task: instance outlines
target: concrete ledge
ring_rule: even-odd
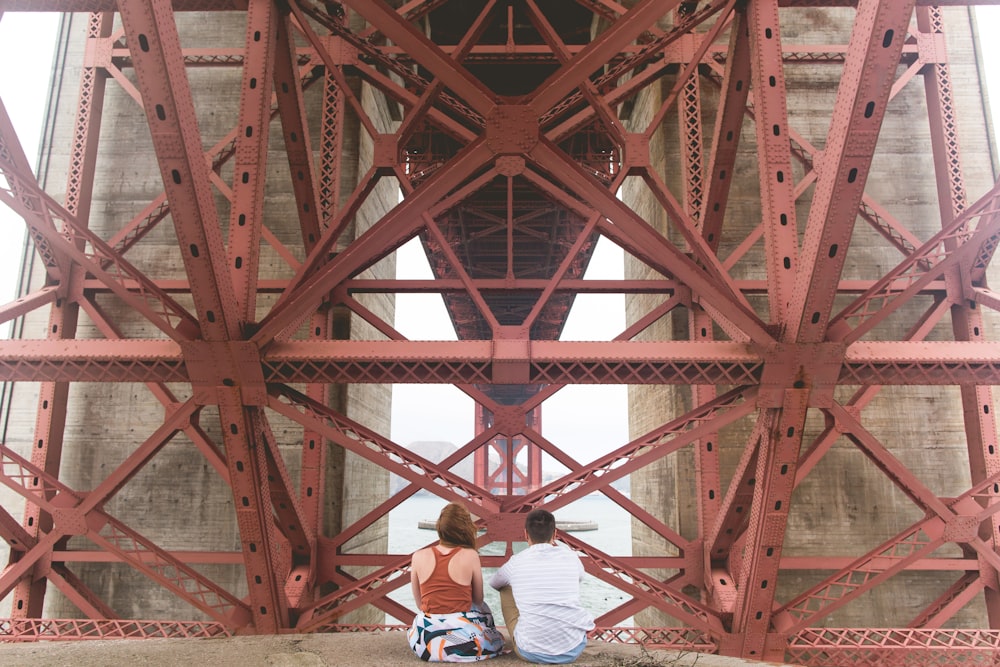
[[[403,632],[259,636],[216,639],[97,640],[70,642],[45,642],[18,644],[0,644],[0,663],[7,667],[36,667],[45,666],[104,667],[108,665],[174,665],[186,667],[365,667],[402,666],[417,667],[423,663],[410,652]],[[575,664],[581,667],[744,667],[769,664],[702,654],[650,651],[646,660],[638,661],[644,655],[636,645],[592,643]],[[489,665],[529,665],[511,653],[483,663]]]

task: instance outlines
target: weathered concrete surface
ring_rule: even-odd
[[[102,667],[109,665],[210,665],[214,667],[324,667],[328,666],[363,667],[416,666],[422,664],[409,650],[403,632],[371,634],[366,633],[350,634],[292,635],[208,640],[184,639],[100,641],[68,643],[0,644],[0,662],[7,667],[43,667],[47,666]],[[703,654],[660,651],[644,652],[636,645],[591,643],[575,664],[581,667],[726,667],[776,666],[784,663],[763,663]],[[485,663],[491,665],[527,665],[512,654],[508,654]]]

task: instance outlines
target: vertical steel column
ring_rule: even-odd
[[[707,173],[709,177],[699,218],[701,233],[707,246],[717,253],[721,241],[724,215],[729,197],[751,82],[751,61],[749,32],[746,14],[744,10],[734,12],[723,80]],[[696,489],[698,497],[700,536],[704,542],[704,574],[707,590],[717,609],[731,612],[733,586],[731,576],[727,573],[724,580],[731,585],[723,587],[718,583],[722,578],[712,577],[714,569],[724,572],[722,558],[712,552],[713,530],[722,508],[723,489],[721,474],[718,433],[712,433],[695,444]],[[688,317],[692,340],[714,340],[713,320],[699,304],[693,304]],[[717,396],[715,386],[696,385],[692,387],[694,405],[707,404]]]
[[[710,433],[705,438],[693,443],[695,464],[698,522],[698,534],[702,539],[709,534],[716,519],[720,506],[722,485],[719,456],[718,433]],[[700,306],[693,304],[688,315],[688,324],[690,332],[690,339],[696,341],[709,341],[714,340],[712,319]],[[711,385],[692,385],[692,404],[696,406],[708,404],[717,397],[717,388]]]
[[[89,16],[86,48],[86,61],[81,71],[81,79],[65,204],[66,209],[80,220],[89,219],[107,74],[102,66],[109,55],[109,39],[113,25],[113,14],[94,13]],[[58,476],[61,463],[69,384],[46,382],[40,388],[31,459],[32,464],[54,476]],[[67,283],[60,286],[60,296],[51,307],[47,332],[48,340],[70,340],[75,338],[79,309],[76,292],[83,277],[78,267],[70,272]],[[12,601],[14,617],[40,618],[43,608],[47,579],[36,569],[35,575],[24,579],[16,587]],[[35,539],[52,529],[52,516],[41,512],[39,506],[27,502],[25,510],[24,526],[30,536]],[[81,238],[77,243],[80,248],[83,243]]]
[[[263,421],[257,408],[242,407],[239,388],[223,388],[218,391],[220,417],[223,427],[223,434],[250,598],[255,633],[275,633],[290,625],[283,585],[290,569],[291,559],[287,542],[279,540],[274,522],[272,505],[266,491],[268,484],[268,467],[265,450],[272,444],[264,441]]]
[[[336,212],[336,200],[321,202],[312,154],[311,141],[291,17],[285,16],[278,20],[275,59],[274,85],[304,250],[310,253],[318,242],[321,234],[321,221],[331,218]],[[325,495],[326,439],[313,430],[304,427],[300,466],[300,499],[304,522],[313,535],[323,535],[322,510]],[[329,340],[332,330],[331,309],[324,305],[313,314],[309,328],[309,340]],[[306,389],[308,397],[328,406],[332,390],[330,385],[310,383]],[[342,156],[339,147],[335,155],[328,157],[324,144],[320,149],[324,162],[332,161],[337,166]],[[311,570],[307,579],[310,586],[314,583],[316,554],[311,554]],[[328,130],[325,123],[329,96],[324,96],[324,139]],[[339,136],[340,128],[336,124],[331,133]]]
[[[780,33],[778,0],[758,0],[749,3],[747,10],[752,79],[754,93],[762,221],[765,232],[765,267],[767,271],[770,321],[776,323],[783,322],[791,300],[797,262],[798,246],[793,172],[791,166],[787,98]]]
[[[487,482],[490,475],[490,453],[494,446],[494,440],[491,440],[488,445],[478,448],[474,454],[474,463],[473,482],[479,486],[493,492]],[[493,414],[480,403],[475,402],[474,431],[477,436],[492,428]]]
[[[748,524],[739,558],[742,562],[739,575],[732,630],[739,641],[739,655],[754,659],[777,660],[783,656],[785,639],[771,635],[772,610],[795,476],[794,472],[802,439],[802,425],[805,419],[809,389],[787,389],[784,394],[780,408],[763,409],[758,419],[767,419],[769,426],[761,431],[761,440],[756,463]]]
[[[704,205],[705,184],[704,179],[704,154],[705,148],[702,123],[701,92],[700,77],[696,68],[693,74],[684,81],[678,104],[679,108],[678,121],[679,126],[682,166],[685,177],[684,197],[682,203],[684,210],[693,221],[700,224]],[[685,67],[688,63],[682,62],[680,67]]]
[[[247,10],[246,35],[238,123],[237,128],[228,242],[228,264],[241,321],[252,322],[256,320],[256,297],[264,203],[265,178],[267,170],[270,129],[272,82],[274,78],[274,65],[279,20],[274,0],[250,0]]]
[[[797,273],[792,305],[786,324],[786,340],[804,343],[819,343],[825,340],[835,297],[863,196],[883,120],[887,109],[914,4],[913,0],[888,1],[862,0],[858,7],[842,78],[838,90],[827,140],[802,243],[801,267]]]
[[[526,440],[527,471],[525,492],[533,491],[542,485],[543,472],[542,459],[542,449],[530,440]],[[541,405],[526,413],[525,418],[527,427],[539,433],[542,433],[542,414]]]
[[[706,204],[707,185],[704,181],[705,146],[702,116],[700,76],[696,68],[683,84],[678,103],[678,120],[683,171],[686,176],[682,208],[704,238],[703,216]],[[721,498],[718,449],[715,445],[718,434],[714,433],[693,444],[694,454],[696,500],[699,537],[707,535],[717,515]],[[710,340],[714,338],[711,317],[697,304],[691,304],[688,313],[688,335],[691,340]],[[696,406],[709,403],[718,395],[714,386],[692,385],[692,404]],[[713,238],[707,246],[717,250],[719,239]],[[675,20],[681,20],[686,12],[675,10]],[[727,185],[732,179],[722,178]],[[681,62],[682,68],[689,63]]]
[[[931,147],[935,165],[939,207],[943,227],[948,227],[968,206],[962,167],[957,124],[941,9],[937,7],[921,7],[917,9],[918,40],[922,60],[927,61],[924,78],[931,138]],[[1000,470],[1000,450],[997,439],[997,422],[993,408],[995,404],[992,387],[985,385],[962,385],[960,389],[972,484],[977,484]],[[953,336],[958,341],[984,340],[983,316],[974,299],[969,298],[971,276],[967,269],[949,271],[946,280],[948,294],[953,304],[951,308]],[[1000,586],[995,569],[983,568],[980,573],[985,585],[983,591],[990,628],[1000,628]],[[980,529],[980,537],[996,550],[1000,550],[1000,516],[994,514]],[[990,486],[986,493],[993,498],[1000,497],[1000,492]],[[947,249],[953,251],[957,248],[954,239],[944,242]],[[985,497],[977,500],[985,506],[991,502]]]

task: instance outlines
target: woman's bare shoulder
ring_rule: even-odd
[[[479,561],[479,554],[477,550],[472,548],[463,547],[460,553],[463,558],[469,560]]]
[[[430,559],[434,558],[431,552],[431,547],[425,547],[414,552],[411,557],[412,561],[416,562]]]

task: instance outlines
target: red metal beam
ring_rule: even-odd
[[[197,327],[196,322],[186,309],[155,285],[152,281],[113,250],[95,234],[43,192],[37,182],[20,179],[19,183],[27,190],[36,195],[33,207],[19,210],[25,218],[36,244],[65,256],[80,268],[95,277],[144,316],[148,321],[176,340],[186,339],[193,335]],[[12,198],[0,191],[0,199],[10,203]],[[53,218],[62,221],[62,229],[57,229],[52,222]],[[46,220],[46,224],[33,224],[39,220]],[[62,284],[63,292],[68,285]]]
[[[755,107],[762,223],[765,237],[765,254],[769,288],[770,321],[787,325],[788,309],[798,266],[798,229],[795,210],[794,179],[792,175],[786,85],[783,62],[780,56],[782,52],[781,33],[777,0],[751,3],[747,8],[746,27],[749,33],[752,86],[755,92]],[[732,174],[719,172],[718,178],[732,178]]]
[[[441,496],[460,503],[474,503],[483,509],[496,511],[499,507],[497,499],[490,493],[450,472],[444,470],[386,438],[349,420],[331,409],[311,401],[306,397],[289,388],[283,388],[270,402],[270,407],[277,412],[317,431],[335,443]]]
[[[972,259],[987,240],[995,236],[1000,226],[1000,216],[996,213],[1000,200],[1000,182],[952,222],[879,280],[874,286],[842,310],[830,321],[828,339],[856,341],[914,296],[923,284]]]
[[[265,176],[267,172],[270,129],[272,84],[276,80],[274,75],[280,18],[273,0],[250,0],[248,5],[245,44],[245,62],[242,70],[241,91],[236,140],[227,252],[227,259],[240,321],[249,322],[256,320],[257,283],[259,272],[261,234],[264,224]],[[287,56],[283,60],[286,87],[292,85],[298,90],[298,82],[292,65]],[[286,54],[289,48],[287,40],[284,44]]]
[[[929,554],[945,542],[956,540],[977,541],[976,527],[984,519],[1000,510],[1000,504],[996,503],[978,513],[979,507],[968,501],[983,496],[1000,479],[1000,475],[995,474],[948,503],[949,509],[946,517],[936,516],[925,518],[873,549],[839,572],[834,573],[815,586],[786,603],[775,612],[775,621],[778,627],[787,632],[799,632],[829,613],[858,597],[878,583],[901,571],[910,562]]]
[[[715,282],[709,274],[658,233],[619,200],[602,188],[595,188],[589,176],[560,151],[543,140],[538,143],[531,157],[540,167],[566,186],[571,187],[592,206],[614,223],[599,226],[602,232],[664,274],[673,276],[703,296],[705,307],[712,307],[713,317],[722,322],[733,322],[735,338],[742,334],[760,344],[765,344],[773,338],[758,317],[741,303],[739,298]]]
[[[225,340],[238,335],[240,326],[232,284],[222,259],[225,255],[216,211],[210,190],[209,168],[202,158],[201,140],[191,93],[182,60],[179,37],[170,4],[166,2],[155,2],[148,8],[145,3],[124,0],[120,3],[120,13],[134,62],[145,111],[179,242],[183,263],[193,288],[192,292],[202,333],[208,340]]]
[[[485,118],[497,104],[496,95],[481,82],[444,53],[428,38],[412,24],[404,19],[382,0],[347,0],[346,5],[355,10],[373,24],[378,30],[404,49],[430,71],[445,85],[458,95],[476,112]]]
[[[613,24],[610,28],[603,32],[582,51],[539,86],[536,93],[532,95],[529,103],[536,116],[540,116],[555,107],[562,98],[581,85],[583,81],[595,71],[600,69],[621,51],[622,47],[630,43],[656,21],[671,11],[679,4],[679,0],[641,0],[632,7]]]
[[[666,349],[656,343],[531,341],[517,344],[526,355],[500,358],[505,363],[518,362],[532,381],[544,384],[627,384],[641,381],[647,384],[757,384],[765,361],[787,355],[790,348],[779,346],[763,357],[742,344],[721,341],[677,342]],[[333,382],[472,383],[492,381],[492,364],[497,360],[488,341],[429,342],[417,341],[300,341],[277,343],[258,361],[251,361],[248,369],[259,363],[263,382]],[[0,341],[0,380],[13,381],[36,380],[106,382],[145,381],[192,381],[179,345],[171,342],[142,340],[79,340],[69,344],[49,344],[44,341]],[[846,347],[842,363],[834,363],[842,383],[865,385],[913,385],[992,384],[1000,374],[1000,354],[991,342],[913,342],[858,342]],[[242,355],[249,350],[244,343],[201,348],[204,354]],[[812,348],[813,353],[835,351],[836,345]]]
[[[628,567],[616,559],[605,554],[571,535],[563,533],[558,536],[559,540],[587,557],[583,559],[587,571],[593,576],[613,584],[628,593],[632,593],[638,599],[644,598],[678,620],[707,635],[717,635],[722,629],[722,624],[716,611],[640,571]]]
[[[944,664],[988,665],[993,661],[1000,644],[1000,632],[984,630],[920,629],[885,629],[875,628],[862,630],[841,628],[818,628],[804,631],[791,638],[788,653],[789,659],[807,664],[834,667],[851,667],[863,661],[888,667],[927,667]]]
[[[790,310],[788,338],[808,342],[825,340],[835,294],[834,286],[841,275],[880,129],[914,5],[911,1],[881,2],[862,0],[859,5],[840,88],[838,92],[823,158],[837,168],[823,169],[819,176],[803,240],[801,276],[809,278],[797,280]]]
[[[0,619],[0,636],[6,641],[101,640],[132,639],[203,638],[215,638],[231,636],[231,631],[222,623],[202,621],[157,620],[75,619]]]

